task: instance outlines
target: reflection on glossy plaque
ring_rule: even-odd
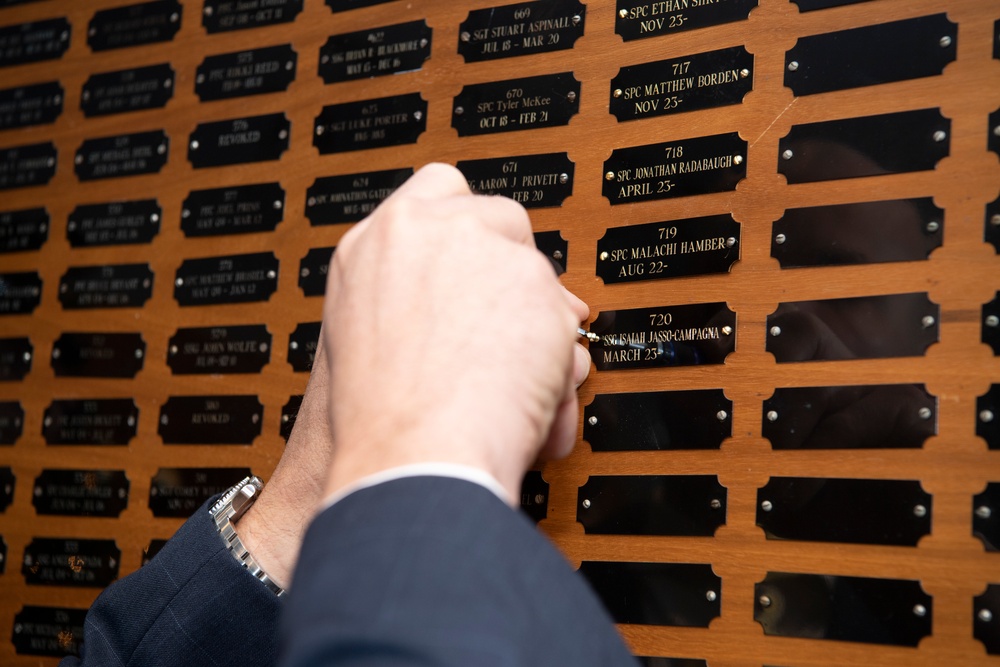
[[[24,411],[19,401],[4,401],[0,403],[0,445],[12,445],[19,439],[23,431],[24,415]]]
[[[602,311],[589,329],[600,337],[600,341],[588,344],[591,357],[598,370],[615,370],[653,367],[722,364],[735,347],[736,314],[724,302],[608,311]]]
[[[50,218],[46,208],[33,208],[20,210],[0,212],[0,253],[7,253],[38,250],[47,240],[50,226]]]
[[[103,588],[118,578],[121,553],[114,540],[74,539],[56,539],[35,537],[25,549],[21,570],[27,584]]]
[[[467,18],[460,26],[458,50],[467,63],[541,53],[546,53],[573,48],[577,39],[584,34],[586,11],[586,6],[577,0],[554,0],[516,3],[470,11]]]
[[[279,426],[279,433],[286,443],[290,436],[293,428],[304,397],[303,395],[296,395],[290,397],[288,401],[282,408]]]
[[[117,518],[127,505],[128,500],[129,482],[123,470],[80,470],[46,469],[35,480],[32,502],[38,514],[47,515],[110,517]]]
[[[712,537],[720,525],[725,525],[727,492],[714,475],[643,475],[639,476],[593,476],[578,490],[577,519],[584,527],[586,534],[623,535],[696,536]]]
[[[854,4],[871,0],[790,0],[798,6],[800,12],[805,12]]]
[[[993,384],[987,393],[977,398],[977,414],[976,435],[983,438],[987,443],[990,450],[1000,450],[1000,384]]]
[[[87,43],[93,51],[100,51],[134,46],[172,40],[180,27],[183,8],[177,0],[159,0],[151,2],[140,3],[96,12],[89,24]]]
[[[723,440],[732,435],[732,401],[726,398],[722,389],[599,394],[584,409],[583,437],[595,452],[606,451],[710,450],[719,449]]]
[[[529,470],[525,475],[522,481],[520,499],[520,509],[523,511],[537,523],[546,518],[548,510],[549,485],[543,478],[541,472]]]
[[[763,581],[755,585],[754,619],[762,625],[765,635],[846,641],[916,647],[922,638],[931,634],[932,620],[932,598],[923,591],[919,581],[839,576],[769,572]]]
[[[111,265],[83,267],[70,267],[60,280],[59,299],[64,309],[117,308],[141,308],[151,296],[154,276],[147,263],[137,264]]]
[[[317,178],[307,190],[306,209],[305,213],[313,226],[357,222],[365,217],[409,178],[415,171],[411,168],[402,168],[389,170]]]
[[[261,432],[263,408],[256,395],[231,395],[227,396],[171,396],[161,408],[158,431],[165,444],[217,444],[250,445]]]
[[[933,250],[941,246],[943,237],[944,211],[934,204],[933,198],[923,198],[868,202],[789,209],[772,226],[771,255],[779,261],[782,268],[865,264],[886,262],[926,260]]]
[[[989,584],[985,593],[974,598],[973,608],[975,616],[973,636],[984,645],[987,653],[991,655],[1000,655],[1000,584]]]
[[[232,187],[192,191],[185,200],[181,213],[181,227],[186,237],[196,237],[273,231],[283,218],[285,202],[285,190],[276,182]]]
[[[12,641],[18,654],[60,657],[79,654],[84,638],[84,625],[87,609],[62,608],[25,605],[14,617]]]
[[[37,272],[0,273],[0,316],[7,315],[13,315],[30,314],[36,309],[40,302],[41,297],[42,279]]]
[[[424,20],[411,22],[331,36],[320,49],[319,74],[327,84],[418,70],[430,56],[432,32]]]
[[[199,168],[278,160],[289,145],[290,123],[284,113],[272,114],[199,124],[190,137],[188,145],[188,159],[195,168]]]
[[[287,360],[296,372],[309,372],[312,368],[319,341],[321,326],[321,322],[299,323],[291,335],[288,348]]]
[[[561,275],[566,272],[566,266],[568,250],[568,242],[562,237],[561,232],[557,231],[537,232],[533,234],[536,247],[541,252],[551,261],[557,275]]]
[[[52,82],[22,86],[0,90],[0,130],[4,130],[51,123],[60,115],[63,109],[64,91],[58,80]]]
[[[169,139],[163,130],[159,130],[85,140],[77,151],[74,161],[76,174],[80,181],[158,173],[167,162],[169,145]]]
[[[561,206],[566,197],[572,194],[575,166],[568,158],[566,152],[508,157],[458,161],[456,166],[468,180],[470,188],[475,192],[481,194],[505,196],[521,203],[526,209]]]
[[[143,549],[141,566],[145,566],[167,545],[167,540],[159,539],[153,539],[148,546]]]
[[[90,117],[164,107],[174,94],[175,72],[167,62],[163,64],[90,75],[83,87],[81,98],[81,107],[85,116]]]
[[[42,433],[47,445],[127,445],[136,434],[139,412],[133,398],[113,399],[55,400],[45,410]]]
[[[1000,255],[1000,196],[995,200],[987,205],[984,228],[984,241],[993,245],[996,253]]]
[[[70,213],[67,225],[67,237],[72,247],[95,247],[100,246],[150,243],[159,232],[162,209],[155,199],[140,200],[78,206]]]
[[[713,619],[719,616],[721,611],[721,578],[715,575],[710,564],[582,561],[579,571],[587,580],[615,622],[621,624],[633,624],[707,628]]]
[[[0,28],[0,67],[4,67],[60,58],[70,45],[71,26],[65,17],[7,26]]]
[[[62,333],[54,343],[51,358],[51,365],[57,377],[68,377],[133,378],[142,369],[145,356],[146,344],[139,333],[105,333]]]
[[[553,74],[464,86],[460,94],[454,98],[451,124],[460,137],[567,125],[572,117],[579,112],[580,83],[571,72]]]
[[[312,248],[300,262],[299,277],[298,283],[305,296],[321,296],[325,294],[327,278],[329,266],[335,247]]]
[[[602,193],[613,205],[735,190],[737,183],[746,176],[747,142],[741,139],[737,132],[613,150],[611,157],[604,164],[604,181]]]
[[[973,497],[973,519],[972,530],[973,536],[981,541],[986,551],[991,552],[1000,551],[1000,482],[988,483],[985,491]]]
[[[939,340],[940,307],[929,300],[927,293],[903,294],[781,303],[773,314],[768,316],[766,350],[774,355],[779,363],[818,360],[843,360],[923,356],[929,346]]]
[[[943,158],[949,154],[951,121],[942,116],[939,109],[934,108],[796,125],[779,142],[778,171],[792,184],[931,170]]]
[[[0,190],[24,187],[44,185],[48,183],[54,175],[56,170],[57,150],[54,144],[50,142],[41,143],[0,149]]]
[[[235,2],[228,0],[205,0],[202,15],[202,23],[208,33],[213,33],[254,28],[292,22],[302,10],[304,0],[242,0]]]
[[[225,326],[179,329],[169,340],[167,362],[174,374],[257,373],[269,362],[272,338],[265,325],[261,325]]]
[[[315,120],[313,142],[320,154],[336,153],[415,143],[426,128],[428,103],[422,98],[420,92],[397,96],[325,106]]]
[[[381,4],[392,1],[393,0],[325,0],[327,5],[333,13],[348,11],[353,9]]]
[[[744,20],[758,4],[758,0],[728,0],[710,2],[682,0],[657,1],[653,0],[617,0],[616,9],[615,31],[625,41],[652,37]]]
[[[244,478],[252,474],[250,468],[160,468],[151,481],[149,505],[154,517],[165,517],[188,518],[211,497],[224,492]]]
[[[990,346],[995,356],[1000,356],[1000,291],[998,291],[994,299],[990,302],[984,305],[982,309],[982,342]]]
[[[12,338],[0,338],[0,381],[18,381],[24,378],[30,370],[33,353],[33,347],[28,337],[14,337]]]
[[[284,45],[230,53],[206,57],[196,70],[195,91],[201,102],[285,91],[295,78],[297,55],[289,43]]]
[[[0,512],[5,511],[8,506],[12,503],[16,479],[10,467],[0,467]]]
[[[176,272],[174,297],[181,306],[192,306],[267,301],[277,288],[279,262],[273,252],[248,254],[185,260]]]

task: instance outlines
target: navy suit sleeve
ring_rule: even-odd
[[[439,477],[417,477],[393,481],[353,493],[319,515],[310,527],[302,550],[284,618],[282,664],[291,667],[452,667],[612,667],[636,665],[604,610],[581,577],[527,519],[481,487],[462,480]]]
[[[249,667],[272,665],[276,663],[278,616],[282,605],[275,595],[239,565],[223,544],[208,512],[212,499],[189,519],[161,551],[144,567],[110,586],[95,601],[86,617],[81,659],[65,658],[59,667],[189,666],[198,665]]]

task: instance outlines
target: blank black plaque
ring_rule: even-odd
[[[81,95],[81,108],[87,117],[99,116],[164,107],[174,94],[175,72],[168,63],[91,75],[84,85]]]
[[[113,540],[40,538],[36,537],[26,546],[21,571],[28,585],[37,585],[104,588],[118,578],[121,552]]]
[[[60,58],[70,46],[71,26],[65,17],[0,27],[0,68]]]
[[[724,439],[732,435],[732,401],[726,398],[722,389],[709,389],[611,394],[599,394],[584,409],[583,439],[589,443],[593,451],[629,451],[704,450],[719,449]]]
[[[526,208],[560,207],[567,196],[572,194],[575,166],[568,158],[566,153],[542,154],[458,161],[456,166],[467,179],[472,190],[480,194],[505,196],[519,202]]]
[[[260,372],[270,359],[272,337],[264,324],[256,325],[179,328],[168,344],[167,363],[173,374],[207,374],[228,373],[251,374]]]
[[[181,306],[196,306],[267,301],[276,289],[279,275],[279,261],[272,251],[248,254],[185,260],[176,272],[174,297]]]
[[[566,267],[568,251],[568,241],[563,238],[559,230],[543,232],[535,232],[533,235],[536,247],[541,252],[550,260],[558,276],[566,272]]]
[[[410,71],[419,70],[430,56],[432,32],[424,19],[406,23],[380,27],[350,33],[331,36],[320,49],[319,74],[327,84],[383,76]]]
[[[41,299],[41,290],[43,282],[39,273],[34,271],[27,272],[0,273],[0,316],[30,314],[37,308]]]
[[[88,27],[88,44],[94,52],[166,41],[171,41],[180,28],[183,9],[182,5],[175,0],[157,0],[157,1],[134,4],[96,12]]]
[[[167,162],[169,153],[169,139],[163,130],[152,131],[104,137],[85,140],[77,151],[74,160],[74,169],[79,181],[85,181],[158,173]]]
[[[79,655],[84,636],[83,626],[88,609],[47,607],[26,605],[14,617],[12,640],[17,654],[59,657]]]
[[[287,356],[288,362],[296,372],[309,372],[312,368],[319,342],[321,322],[299,323],[290,337]]]
[[[188,518],[210,498],[227,490],[241,480],[252,474],[250,468],[160,468],[151,480],[149,505],[154,517]]]
[[[0,381],[18,381],[22,379],[30,372],[34,349],[28,337],[11,337],[9,338],[0,338]]]
[[[202,102],[285,91],[296,76],[297,55],[290,44],[229,53],[206,57],[197,68],[195,80],[195,91]]]
[[[186,237],[200,237],[273,231],[283,218],[285,206],[285,190],[276,182],[192,191],[184,201],[181,213],[181,227]]]
[[[4,130],[51,123],[55,121],[63,110],[64,90],[58,81],[21,86],[0,90],[0,130]]]
[[[77,399],[55,400],[45,410],[42,433],[47,445],[112,445],[125,446],[136,435],[139,411],[133,399],[129,398],[120,399]]]
[[[982,542],[986,552],[995,552],[1000,551],[1000,482],[988,483],[983,492],[974,497],[972,507],[973,513],[972,534]]]
[[[236,2],[225,0],[205,0],[201,23],[209,34],[237,30],[248,29],[292,22],[302,10],[304,0],[243,0]]]
[[[278,160],[289,145],[290,122],[283,112],[200,124],[190,136],[188,144],[188,159],[194,168],[202,168]]]
[[[40,143],[0,149],[0,190],[25,187],[45,185],[51,180],[55,173],[57,164],[57,150],[55,145],[51,142]]]
[[[399,187],[414,173],[413,167],[317,178],[306,191],[306,208],[305,213],[313,226],[356,222],[362,220]]]
[[[160,409],[158,432],[165,444],[195,444],[250,445],[261,432],[263,416],[263,407],[256,395],[229,395],[225,396],[171,396]]]
[[[505,80],[464,86],[461,92],[454,99],[451,124],[460,137],[561,126],[566,125],[579,110],[581,84],[571,71],[561,73]]]
[[[147,199],[78,206],[70,213],[67,225],[67,238],[73,248],[117,245],[142,244],[150,243],[159,232],[162,210],[156,199]]]
[[[994,299],[982,307],[982,334],[981,338],[982,342],[990,346],[995,356],[1000,356],[1000,291],[998,291]]]
[[[977,414],[976,435],[985,439],[990,450],[1000,449],[1000,384],[993,384],[987,393],[977,398]]]
[[[584,576],[616,623],[684,627],[707,627],[721,612],[721,578],[715,575],[710,564],[627,562],[582,561],[579,572]]]
[[[540,471],[528,471],[522,481],[520,496],[520,509],[537,523],[547,517],[549,494],[549,485],[543,478]]]
[[[672,33],[718,25],[747,19],[752,9],[758,6],[758,0],[727,0],[723,2],[699,3],[651,3],[647,0],[617,0],[615,18],[615,31],[625,41],[665,35]],[[651,8],[658,4],[662,10],[654,15]]]
[[[65,332],[54,342],[51,358],[51,365],[57,377],[69,377],[133,378],[142,369],[146,351],[146,344],[140,333],[94,332],[81,333]]]
[[[467,62],[475,62],[558,51],[573,48],[577,39],[585,33],[586,6],[576,0],[551,0],[508,4],[471,11],[459,27],[458,51]]]
[[[19,439],[23,431],[24,415],[24,411],[19,401],[4,401],[0,403],[0,445],[12,445]]]
[[[46,515],[108,517],[117,518],[127,505],[129,488],[129,482],[123,470],[97,470],[45,469],[35,480],[32,497],[32,503],[39,515]]]
[[[45,208],[33,208],[13,211],[0,212],[0,253],[7,253],[31,251],[38,250],[47,240],[50,227],[50,216]]]
[[[60,280],[59,299],[64,309],[125,308],[142,308],[152,293],[154,275],[147,264],[131,264],[76,267],[70,267]]]
[[[312,248],[300,262],[298,283],[305,296],[321,296],[325,294],[329,265],[336,248],[332,247]]]
[[[975,614],[973,637],[983,643],[987,653],[991,655],[1000,655],[1000,584],[990,584],[983,594],[974,598],[973,610]]]
[[[693,536],[713,537],[719,525],[725,525],[727,491],[714,475],[636,475],[632,476],[591,476],[585,485],[578,490],[577,519],[583,526],[587,534],[616,535]]]

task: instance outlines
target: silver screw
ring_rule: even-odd
[[[628,15],[628,10],[624,9],[620,9],[618,13],[619,13],[619,17],[623,19],[627,17]]]
[[[765,512],[769,512],[773,510],[773,505],[771,501],[765,500],[761,504],[761,509]]]
[[[279,133],[279,139],[283,140],[287,138],[288,134],[287,130],[282,129]]]
[[[54,348],[52,352],[52,359],[56,359],[60,358],[61,354],[61,352],[59,348]]]
[[[83,158],[82,154],[77,154],[74,160],[75,164],[79,165],[83,163],[84,158]]]
[[[329,62],[329,55],[325,54],[321,56],[321,63],[325,64]]]
[[[770,328],[770,332],[771,336],[776,337],[781,335],[782,331],[780,327],[778,326],[773,326]]]
[[[987,609],[983,609],[978,612],[977,616],[979,620],[983,622],[988,623],[992,621],[993,617],[991,610]]]
[[[289,345],[290,349],[293,350],[297,350],[299,346],[297,342],[295,341],[291,341]]]
[[[265,343],[261,343],[259,347],[259,348],[262,353],[267,352],[269,346]]]
[[[947,134],[942,130],[939,130],[934,132],[933,136],[933,140],[938,143],[942,142],[947,138]]]
[[[552,255],[553,259],[560,260],[564,259],[563,258],[563,253],[559,250],[555,250]]]
[[[255,424],[259,423],[260,416],[257,414],[253,414],[251,420],[253,424]]]
[[[127,420],[127,424],[130,428],[131,427],[135,426],[136,421],[134,416],[129,416]]]
[[[597,425],[599,421],[597,417],[595,416],[591,416],[588,420],[588,424],[592,426],[596,426]]]
[[[414,119],[418,121],[420,121],[423,117],[423,115],[421,111],[415,111],[413,114]]]
[[[282,423],[288,423],[290,420],[290,416],[286,414],[284,415],[282,415],[281,419]]]
[[[274,270],[269,270],[266,275],[268,279],[273,279],[275,278],[277,274]]]
[[[294,67],[294,62],[289,60],[286,64],[286,69],[287,71],[291,71]]]
[[[736,245],[737,241],[735,237],[728,237],[726,243],[727,247],[732,247]]]
[[[937,232],[940,228],[940,224],[936,221],[929,221],[926,226],[926,230],[931,233]]]
[[[571,91],[567,93],[566,97],[567,101],[571,102],[571,103],[575,101],[577,98],[577,94],[573,91]]]
[[[580,15],[575,15],[571,18],[573,25],[577,25],[581,22],[582,18]]]
[[[728,414],[725,410],[721,410],[717,412],[716,416],[719,421],[724,421],[728,418]]]
[[[458,106],[454,108],[454,111],[455,115],[459,115],[459,116],[464,114],[464,107]]]
[[[166,147],[164,144],[160,144],[157,148],[157,154],[162,155],[166,153]]]
[[[750,72],[749,70],[744,68],[740,72],[741,79],[742,78],[746,78],[749,76]]]
[[[952,43],[951,37],[946,35],[942,37],[939,41],[940,46],[944,48],[949,47]]]
[[[213,12],[213,8],[210,6],[205,6],[204,9],[204,14],[207,16],[212,16]]]
[[[604,251],[599,256],[602,261],[606,261],[609,257],[609,254],[605,251]]]
[[[318,137],[319,136],[323,135],[325,130],[323,125],[317,125],[315,129],[315,133]]]
[[[190,142],[190,146],[191,150],[196,150],[198,149],[200,144],[197,140],[194,140]]]
[[[924,518],[927,514],[927,510],[925,506],[917,504],[919,505],[914,506],[913,511],[914,516],[918,518]]]
[[[460,40],[464,42],[469,42],[471,38],[471,36],[469,32],[467,32],[463,31],[460,35]]]
[[[779,416],[777,412],[773,410],[767,412],[766,417],[769,421],[773,422],[777,421],[777,420]]]
[[[789,149],[786,149],[782,154],[782,158],[785,160],[790,160],[794,155],[793,151]]]
[[[175,281],[175,286],[180,287],[184,285],[184,281],[183,278],[177,278]]]
[[[785,234],[777,234],[775,237],[775,243],[780,245],[786,243],[784,242],[788,239],[787,238]]]
[[[920,418],[926,420],[931,418],[932,414],[932,409],[925,407],[919,409],[918,414]]]
[[[307,201],[307,205],[311,207],[316,205],[316,201],[315,197],[309,197]]]
[[[985,505],[983,505],[976,508],[975,513],[976,517],[980,518],[985,520],[990,518],[992,514],[992,511],[990,507]]]
[[[711,509],[716,510],[720,509],[722,505],[721,501],[717,499],[713,499],[710,501],[710,505]]]
[[[608,171],[605,175],[605,179],[608,181],[612,181],[615,180],[615,176],[614,172]]]
[[[591,506],[591,501],[588,499],[584,499],[582,502],[582,507],[585,509],[589,509]]]
[[[44,422],[43,420],[44,426],[49,427],[52,425],[52,421],[51,417],[45,417]]]
[[[534,497],[534,502],[537,504],[541,504],[545,502],[545,496],[542,494],[536,494]]]
[[[560,173],[559,180],[560,184],[565,184],[568,182],[569,178],[568,174],[564,173]]]
[[[982,422],[987,423],[992,422],[994,418],[994,413],[988,409],[984,409],[979,413],[979,417]]]
[[[199,84],[204,82],[205,78],[203,74],[198,74],[196,78],[196,83],[200,83]]]
[[[303,267],[300,272],[300,276],[304,278],[308,277],[310,275],[310,271],[307,267]]]
[[[770,606],[772,602],[769,596],[765,595],[761,595],[758,599],[759,606],[766,608]]]
[[[1000,226],[1000,214],[995,214],[991,217],[990,221],[991,225],[996,226]]]
[[[423,37],[420,41],[420,47],[423,48],[427,47],[428,43],[429,43],[427,39]]]
[[[169,423],[169,419],[167,415],[163,414],[165,415],[161,415],[160,423],[163,425],[167,425]]]
[[[276,210],[280,210],[283,206],[283,204],[281,200],[275,200],[273,203],[273,208]]]
[[[989,327],[995,327],[1000,326],[1000,318],[996,315],[990,315],[985,318],[985,325]]]
[[[613,92],[613,97],[617,98],[621,97],[623,93],[622,89],[615,89]]]
[[[160,218],[159,214],[155,213],[152,213],[150,217],[151,222],[155,223],[159,222]]]
[[[143,350],[139,349],[135,350],[134,355],[136,359],[140,359],[142,358],[144,354]]]
[[[713,602],[717,600],[717,595],[715,591],[710,590],[706,592],[706,600],[710,602]]]
[[[733,331],[733,328],[727,325],[723,327],[722,328],[722,333],[725,335],[731,335]]]
[[[927,615],[927,611],[926,607],[920,604],[918,604],[913,607],[913,614],[919,617],[923,617]]]
[[[742,164],[744,158],[740,155],[734,155],[733,160],[734,164],[738,165]]]
[[[934,325],[936,321],[933,316],[928,315],[922,318],[921,322],[924,328],[929,328]]]

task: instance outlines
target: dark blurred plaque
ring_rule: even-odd
[[[327,84],[393,74],[420,69],[430,56],[432,31],[423,19],[406,23],[369,29],[350,33],[331,36],[320,49],[319,74]]]
[[[747,144],[737,132],[613,150],[611,157],[604,164],[604,181],[602,193],[613,205],[735,190],[736,186],[746,175],[746,162]]]
[[[70,267],[60,280],[59,299],[65,309],[72,309],[142,307],[152,294],[153,274],[147,263],[137,264],[111,265],[83,267]]]
[[[987,145],[989,150],[1000,156],[1000,108],[989,115],[988,119],[990,131],[988,135]]]
[[[4,67],[60,58],[69,47],[71,32],[71,24],[63,17],[59,18],[6,26],[0,29],[0,67]]]
[[[22,86],[0,90],[0,130],[10,129],[52,123],[63,111],[64,90],[58,81]]]
[[[800,12],[805,12],[860,3],[869,1],[871,0],[790,0],[797,5]]]
[[[273,252],[248,254],[185,260],[176,272],[174,297],[181,306],[190,306],[267,301],[277,288],[279,263]]]
[[[586,11],[586,6],[576,0],[554,0],[516,3],[470,11],[467,18],[460,26],[458,51],[468,63],[570,49],[574,47],[576,40],[584,34]]]
[[[133,378],[142,368],[145,355],[146,344],[139,333],[64,333],[54,342],[51,358],[51,364],[56,376],[69,377]]]
[[[39,515],[88,516],[117,518],[127,505],[128,500],[129,482],[123,470],[85,470],[45,469],[35,480],[32,503]]]
[[[982,335],[982,342],[990,346],[995,356],[1000,355],[1000,291],[998,291],[994,299],[990,302],[984,305],[982,309],[982,320],[983,324]]]
[[[708,667],[707,661],[700,659],[674,658],[662,657],[636,657],[642,667]]]
[[[16,479],[10,467],[0,467],[0,512],[5,511],[8,506],[12,503]]]
[[[987,393],[977,398],[977,416],[976,435],[983,438],[987,443],[989,450],[1000,450],[1000,384],[993,384]]]
[[[470,136],[567,125],[572,117],[579,111],[581,85],[571,72],[559,73],[464,86],[461,92],[454,99],[451,126],[457,130],[459,136]]]
[[[296,395],[290,397],[288,401],[282,408],[279,426],[279,433],[283,439],[287,442],[291,434],[304,397],[303,395]]]
[[[4,574],[6,565],[8,550],[7,544],[2,535],[0,535],[0,575]]]
[[[202,16],[202,23],[208,33],[213,33],[254,28],[292,22],[302,10],[304,0],[242,0],[235,2],[228,0],[205,0]]]
[[[943,158],[949,154],[951,121],[942,117],[939,109],[934,108],[796,125],[779,142],[778,170],[792,184],[931,170]]]
[[[420,92],[397,96],[325,106],[315,120],[313,143],[321,154],[336,153],[415,143],[426,128],[428,103],[422,98]]]
[[[993,59],[1000,59],[1000,19],[999,19],[993,23]]]
[[[740,46],[621,68],[618,74],[611,82],[610,112],[620,121],[632,120],[738,104],[753,87],[754,58],[744,47]]]
[[[122,399],[100,399],[54,400],[45,411],[42,434],[47,444],[52,445],[127,445],[136,434],[139,412],[133,398]]]
[[[931,634],[932,620],[932,597],[923,592],[919,581],[857,577],[769,572],[764,580],[755,586],[754,619],[762,625],[765,635],[821,639],[916,647],[921,639]]]
[[[38,2],[42,0],[0,0],[0,7],[7,7],[19,4],[24,4],[32,2]]]
[[[1000,481],[987,484],[985,491],[973,497],[973,515],[972,532],[975,537],[981,540],[986,551],[991,552],[1000,551]]]
[[[335,247],[312,248],[300,262],[299,277],[298,285],[306,296],[321,296],[325,294],[326,285],[329,266]]]
[[[721,578],[715,575],[710,564],[582,561],[579,572],[584,576],[616,623],[706,628],[721,612]]]
[[[134,46],[172,40],[180,27],[183,7],[175,0],[160,0],[152,2],[140,3],[96,12],[89,24],[87,43],[93,51],[100,51]]]
[[[171,396],[161,408],[158,431],[165,444],[219,444],[250,445],[261,432],[263,408],[256,395],[231,395],[227,396]]]
[[[81,107],[85,116],[90,117],[164,107],[172,97],[175,83],[175,72],[168,63],[90,75],[83,87],[81,98]]]
[[[321,322],[299,323],[290,337],[287,356],[288,362],[296,372],[311,372],[319,342]]]
[[[55,174],[57,161],[57,149],[51,141],[36,144],[24,145],[10,148],[0,149],[0,190],[23,187],[44,185],[48,183]]]
[[[973,610],[975,614],[975,619],[973,636],[984,645],[987,653],[991,655],[1000,655],[1000,584],[989,584],[984,593],[974,598]]]
[[[272,338],[265,324],[238,326],[224,326],[178,329],[169,342],[167,362],[174,374],[257,373],[269,362]]]
[[[735,347],[736,314],[723,302],[607,311],[602,311],[590,327],[591,331],[600,336],[600,341],[589,343],[590,354],[598,370],[615,370],[653,367],[722,364]]]
[[[222,493],[251,473],[250,468],[160,468],[151,481],[149,505],[154,517],[167,517],[188,518],[211,497]]]
[[[722,389],[700,390],[668,391],[613,394],[598,394],[584,410],[583,439],[589,443],[593,451],[719,450],[724,439],[732,436],[732,401],[726,398]]]
[[[481,194],[506,196],[520,203],[526,208],[560,207],[564,200],[572,194],[575,168],[574,163],[568,159],[567,153],[542,154],[460,161],[455,165],[467,179],[472,190]]]
[[[42,280],[38,272],[0,273],[0,315],[11,315],[30,314],[36,309],[40,302],[41,296]]]
[[[23,432],[24,412],[22,407],[19,401],[4,401],[0,403],[0,445],[12,445],[19,439]]]
[[[14,337],[12,338],[0,338],[0,381],[19,381],[30,371],[33,354],[33,347],[28,337]]]
[[[289,145],[290,123],[283,112],[200,124],[190,136],[188,147],[188,159],[195,168],[199,168],[278,160]]]
[[[28,585],[48,585],[78,587],[105,587],[118,578],[121,551],[117,547],[114,540],[80,539],[57,539],[36,537],[26,546],[21,571]]]
[[[143,549],[141,566],[145,566],[167,545],[167,540],[159,539],[153,539],[147,547]]]
[[[1000,255],[1000,196],[995,200],[987,205],[984,228],[984,241],[993,245],[996,253]]]
[[[167,161],[169,150],[169,139],[163,130],[158,130],[85,140],[78,150],[74,159],[76,176],[82,181],[157,173],[163,168]]]
[[[414,172],[412,168],[403,168],[388,170],[317,178],[307,190],[306,208],[305,213],[313,226],[354,222],[361,220],[370,213],[410,177]]]
[[[616,6],[615,32],[625,41],[658,36],[683,31],[718,25],[747,19],[752,9],[758,5],[758,0],[726,0],[722,1],[682,0],[651,1],[647,0],[618,0]]]
[[[37,250],[47,241],[50,225],[50,218],[46,208],[33,208],[20,210],[0,212],[0,253],[5,253]]]
[[[70,214],[67,226],[67,237],[72,247],[87,247],[150,243],[159,232],[162,210],[156,199],[139,200],[77,206]]]
[[[285,192],[277,182],[192,191],[184,202],[181,214],[181,227],[186,237],[196,237],[273,231],[283,218],[285,203]]]
[[[84,625],[87,609],[46,607],[25,605],[14,617],[12,641],[17,654],[59,657],[79,655],[84,637]]]
[[[566,272],[566,267],[568,251],[568,243],[562,236],[558,230],[543,232],[536,232],[533,234],[536,247],[541,252],[550,260],[558,276]]]
[[[540,471],[528,471],[522,481],[520,500],[520,509],[523,511],[537,523],[547,518],[549,491],[549,485],[543,478]]]
[[[297,55],[290,44],[230,53],[206,57],[196,70],[195,91],[202,102],[253,95],[285,91],[296,76]]]
[[[393,0],[325,0],[332,13],[348,11],[353,9],[381,4],[392,1]]]
[[[940,306],[929,301],[927,293],[902,294],[782,303],[767,319],[766,350],[772,353],[779,363],[818,360],[841,360],[923,356],[929,346],[939,340]]]
[[[587,534],[624,535],[696,536],[712,537],[719,526],[726,524],[726,509],[727,491],[714,475],[643,475],[639,476],[593,476],[578,490],[577,519],[583,526]]]

